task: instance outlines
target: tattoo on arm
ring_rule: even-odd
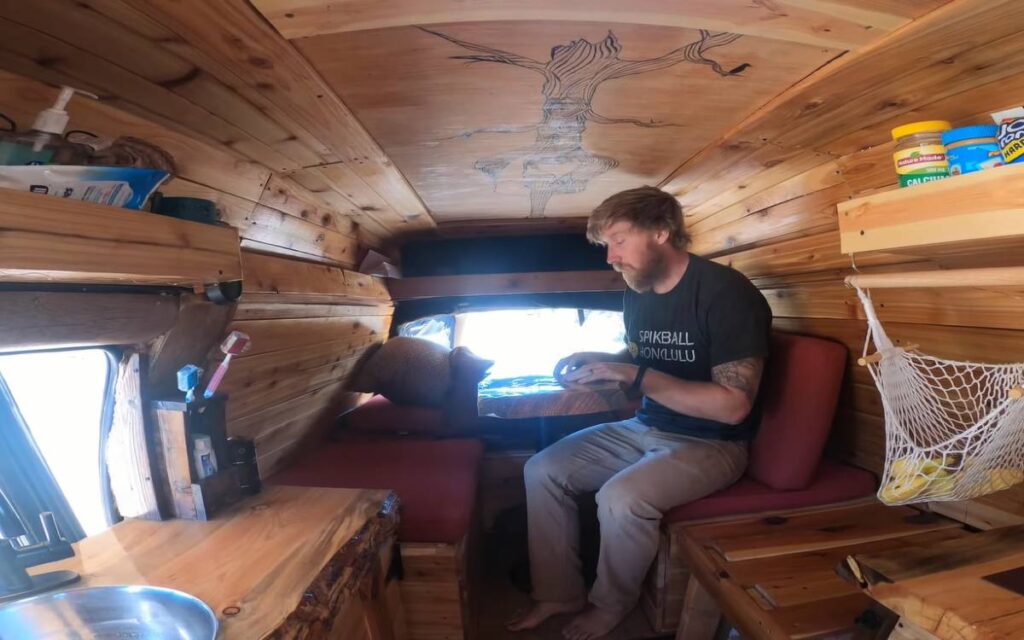
[[[752,404],[755,400],[761,379],[764,362],[764,358],[747,358],[730,362],[715,366],[712,370],[712,377],[713,381],[724,386],[736,388],[743,392]]]

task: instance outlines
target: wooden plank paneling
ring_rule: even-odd
[[[231,0],[215,3],[126,0],[127,4],[162,24],[244,80],[249,88],[280,109],[329,148],[379,195],[393,197],[401,193],[400,201],[391,204],[410,226],[433,226],[429,214],[398,171],[348,109],[304,59],[245,0]]]
[[[857,53],[846,56],[788,90],[724,136],[722,140],[689,160],[663,184],[686,204],[698,205],[763,171],[778,174],[777,182],[805,171],[796,164],[780,172],[780,161],[800,148],[823,148],[830,140],[937,99],[991,82],[997,77],[1008,77],[1019,71],[1019,55],[1006,55],[1022,44],[1012,42],[1024,13],[1021,4],[1005,0],[988,2],[974,1],[951,3],[924,16],[906,28]],[[879,72],[884,68],[886,80],[879,82]],[[917,92],[908,100],[909,89]]]
[[[390,302],[391,298],[383,281],[379,278],[327,266],[242,251],[244,297],[246,301],[306,302],[313,303],[368,304],[375,305]]]
[[[753,214],[695,235],[691,251],[701,255],[716,255],[783,237],[804,236],[833,231],[837,226],[836,203],[849,196],[849,189],[844,183],[760,210]]]

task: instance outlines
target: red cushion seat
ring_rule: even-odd
[[[809,487],[815,476],[834,419],[845,369],[847,350],[843,344],[821,338],[774,332],[770,354],[763,376],[763,408],[761,425],[751,445],[747,475],[760,483],[779,490],[794,490]]]
[[[665,514],[663,523],[678,522],[779,510],[793,509],[831,504],[868,497],[876,491],[876,479],[872,473],[843,463],[823,460],[811,483],[803,489],[784,491],[771,488],[747,476],[728,488],[696,501],[675,507]]]
[[[400,525],[398,535],[399,541],[427,543],[458,543],[469,530],[476,497],[479,466],[483,455],[483,443],[474,439],[451,439],[447,440],[385,440],[381,441],[328,443],[298,460],[289,468],[275,475],[270,481],[276,484],[346,488],[391,489],[398,494],[400,501]]]

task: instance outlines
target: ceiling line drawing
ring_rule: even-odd
[[[721,77],[737,76],[751,66],[745,63],[727,71],[716,61],[704,56],[711,49],[731,44],[743,36],[734,33],[699,30],[700,38],[657,58],[630,60],[620,58],[622,47],[612,30],[601,42],[593,43],[583,38],[552,47],[549,60],[544,62],[514,53],[466,41],[420,26],[423,31],[448,41],[473,53],[450,57],[472,63],[489,62],[509,65],[538,73],[544,77],[542,115],[540,123],[530,125],[490,127],[464,132],[445,139],[467,139],[479,133],[536,133],[531,146],[478,159],[473,167],[488,176],[496,190],[500,176],[514,163],[522,162],[522,184],[530,193],[530,217],[543,217],[551,197],[583,192],[593,179],[617,167],[620,163],[615,158],[590,152],[583,145],[583,136],[589,123],[609,125],[625,124],[642,127],[677,127],[682,125],[628,117],[607,117],[595,112],[591,103],[598,89],[605,81],[667,68],[685,62],[706,65]]]

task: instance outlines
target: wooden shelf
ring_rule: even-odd
[[[1024,163],[945,179],[916,186],[889,191],[851,200],[838,204],[841,248],[843,253],[849,254],[874,251],[886,251],[917,255],[929,255],[1004,247],[1024,242]]]
[[[164,285],[196,287],[207,284],[242,280],[238,234],[234,228],[190,222],[166,216],[24,192],[0,189],[0,282]]]

